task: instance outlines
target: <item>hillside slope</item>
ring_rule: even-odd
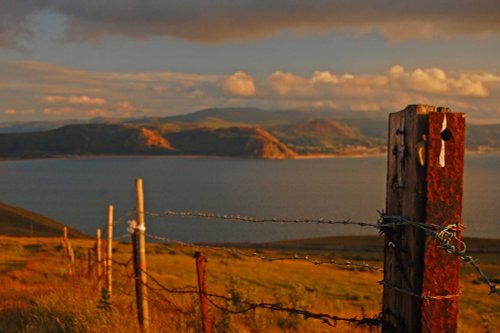
[[[350,146],[359,146],[368,147],[372,145],[370,139],[364,137],[358,129],[347,125],[339,121],[328,119],[314,119],[291,124],[269,127],[268,130],[280,140],[297,150],[300,153],[323,152],[338,153]]]
[[[19,208],[2,203],[0,203],[0,235],[17,236],[50,237],[61,236],[65,225],[57,221],[42,215],[20,208]],[[87,238],[88,236],[75,229],[68,228],[68,236],[79,238]]]
[[[172,154],[181,155],[192,155],[233,156],[269,159],[282,159],[295,157],[296,153],[266,131],[259,128],[243,126],[214,128],[192,126],[187,129],[175,126],[161,125],[145,127],[128,125],[94,124],[90,125],[70,125],[54,130],[42,132],[6,134],[0,134],[0,157],[28,158],[33,157],[46,157],[80,155],[160,155]]]
[[[173,149],[169,142],[162,137],[158,132],[146,128],[121,125],[90,124],[92,125],[69,125],[54,130],[41,132],[6,134],[0,134],[0,157],[39,157],[61,155],[117,154],[159,154],[171,152]]]
[[[266,131],[255,127],[229,127],[216,129],[202,128],[177,132],[167,132],[163,134],[172,144],[177,150],[186,154],[228,156],[239,156],[269,159],[280,159],[291,158],[297,155],[296,153]]]

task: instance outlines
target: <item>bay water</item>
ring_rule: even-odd
[[[106,225],[108,204],[114,204],[116,219],[135,209],[135,178],[142,178],[144,182],[146,212],[162,212],[168,210],[236,214],[260,217],[301,219],[305,218],[346,219],[375,223],[385,204],[386,156],[374,156],[274,161],[225,158],[153,157],[103,157],[74,159],[18,160],[0,162],[0,201],[46,215],[91,235],[95,234],[95,229]],[[240,222],[168,217],[146,217],[147,233],[186,242],[256,242],[340,235],[358,235],[377,234],[377,230],[365,227],[351,226],[295,224],[255,224]],[[464,180],[464,203],[463,220],[466,226],[465,236],[476,237],[500,238],[500,154],[485,154],[469,153],[466,157]],[[126,235],[127,220],[135,218],[131,215],[116,226],[115,236]]]

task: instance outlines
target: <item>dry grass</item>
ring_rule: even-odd
[[[13,238],[0,236],[0,332],[132,332],[137,330],[133,281],[130,277],[131,268],[114,264],[114,293],[110,303],[101,297],[95,278],[87,278],[86,256],[88,248],[93,246],[93,242],[85,239],[72,241],[76,254],[76,276],[68,276],[67,261],[57,238]],[[255,302],[279,302],[284,305],[347,317],[378,314],[381,307],[381,287],[376,283],[383,278],[380,272],[354,271],[331,266],[317,266],[302,262],[263,262],[256,258],[243,257],[226,252],[207,250],[207,282],[210,292],[236,297]],[[214,331],[236,332],[326,332],[332,329],[314,319],[304,319],[264,310],[250,311],[244,314],[229,316],[212,307],[211,315],[216,326]],[[500,299],[496,296],[488,296],[488,288],[476,282],[477,276],[468,269],[464,269],[461,277],[460,332],[499,332]],[[192,295],[175,295],[149,290],[152,332],[198,332],[200,319],[198,314],[197,301]],[[166,287],[194,286],[196,282],[196,272],[192,249],[154,244],[148,244],[148,271]],[[500,277],[499,255],[483,255],[483,266],[490,276]],[[131,255],[130,244],[117,244],[114,257],[118,262],[127,262]],[[335,332],[370,332],[365,328],[346,325],[339,322]],[[380,266],[381,262],[369,262]]]

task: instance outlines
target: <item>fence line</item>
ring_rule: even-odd
[[[356,225],[362,227],[366,226],[378,229],[380,232],[385,233],[392,227],[405,226],[410,226],[423,231],[434,239],[439,242],[441,248],[447,252],[462,259],[465,264],[471,265],[480,277],[482,282],[488,286],[490,290],[490,294],[500,295],[500,288],[495,284],[488,277],[476,263],[476,259],[471,256],[466,254],[466,243],[462,240],[457,238],[457,234],[463,227],[459,224],[451,224],[447,226],[443,226],[413,221],[403,216],[389,215],[379,212],[380,216],[376,223],[370,223],[362,221],[342,220],[331,220],[320,218],[319,219],[261,218],[237,215],[231,215],[214,213],[187,211],[177,211],[167,210],[160,213],[146,211],[144,215],[152,217],[179,217],[186,218],[193,217],[207,219],[217,219],[229,221],[237,221],[251,223],[273,223],[286,224],[307,223],[337,225]],[[350,262],[338,263],[333,261],[321,262],[312,260],[307,257],[291,258],[287,260],[301,260],[310,262],[314,264],[329,264],[345,266],[352,266],[363,267],[374,270],[382,270],[381,268],[364,264],[357,264]],[[200,248],[209,248],[223,250],[226,248],[198,245],[174,240],[164,237],[146,234],[151,239],[163,241],[169,243]],[[265,261],[271,261],[286,260],[288,259],[270,258],[261,258]],[[258,253],[250,255],[233,250],[242,255],[249,256],[259,257]],[[133,214],[128,213],[129,216]]]
[[[451,224],[445,227],[434,224],[428,224],[410,220],[403,216],[389,215],[379,212],[380,216],[377,223],[373,223],[354,221],[349,219],[340,221],[336,220],[316,219],[298,219],[260,218],[237,215],[230,215],[215,213],[197,212],[189,211],[177,212],[170,210],[161,213],[145,212],[145,216],[156,217],[181,217],[185,218],[194,217],[208,219],[220,219],[228,221],[236,221],[254,223],[308,223],[336,225],[350,225],[367,226],[378,229],[385,234],[391,227],[402,226],[410,226],[422,230],[427,234],[440,243],[440,247],[449,253],[460,258],[466,264],[471,265],[480,277],[482,282],[488,286],[490,294],[500,295],[500,287],[489,278],[476,263],[476,259],[472,256],[466,254],[466,243],[462,240],[457,238],[456,235],[463,227],[458,224]],[[383,271],[380,267],[372,266],[365,263],[355,263],[351,261],[339,262],[334,260],[324,261],[320,261],[309,258],[309,256],[280,258],[276,258],[266,257],[256,252],[250,254],[234,249],[196,244],[174,240],[165,237],[149,234],[145,234],[148,238],[165,242],[169,244],[176,244],[196,248],[204,248],[220,250],[231,251],[240,255],[250,257],[257,257],[265,261],[285,261],[287,260],[306,261],[316,265],[327,264],[342,266],[351,266],[370,269],[370,270]],[[115,225],[124,221],[135,214],[135,211],[131,211],[117,218]],[[129,234],[123,234],[115,238],[115,240],[127,238]],[[451,244],[454,240],[458,244]],[[386,286],[392,286],[387,282]],[[406,291],[408,294],[412,291]]]

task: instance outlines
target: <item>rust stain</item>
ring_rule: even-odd
[[[462,208],[465,126],[465,119],[464,114],[447,112],[436,113],[432,112],[429,116],[429,136],[428,147],[426,223],[444,226],[452,224],[462,225],[461,215]],[[441,296],[459,294],[458,274],[459,270],[459,259],[440,248],[438,242],[427,236],[424,259],[423,295]],[[433,332],[457,332],[458,297],[443,299],[427,299],[422,302],[422,329]],[[444,149],[445,166],[440,165],[440,155]],[[442,127],[445,116],[446,118],[446,130]],[[460,239],[460,229],[456,235]]]

